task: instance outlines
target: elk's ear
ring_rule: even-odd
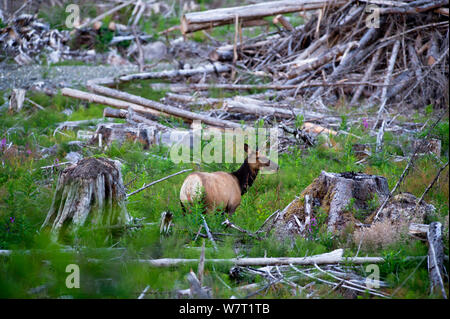
[[[247,145],[245,142],[244,147],[245,154],[246,153],[248,153],[249,149],[248,143]]]

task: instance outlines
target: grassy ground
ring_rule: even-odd
[[[75,297],[112,297],[135,298],[146,285],[150,285],[152,292],[149,297],[170,297],[173,290],[187,288],[186,274],[190,266],[162,269],[153,269],[133,261],[139,258],[198,258],[202,239],[193,240],[201,222],[198,214],[183,215],[178,200],[179,190],[185,175],[178,176],[154,186],[130,198],[126,206],[132,217],[145,218],[145,222],[158,222],[161,212],[169,210],[174,213],[174,228],[169,236],[161,238],[157,224],[126,232],[115,240],[103,241],[102,233],[85,231],[79,234],[77,245],[85,247],[107,247],[114,244],[116,248],[126,248],[121,257],[114,252],[93,252],[77,254],[56,252],[57,245],[51,241],[48,234],[38,231],[50,206],[58,172],[43,170],[39,167],[63,161],[69,149],[68,141],[76,139],[76,133],[71,131],[53,134],[58,121],[101,118],[103,106],[94,104],[88,105],[60,96],[50,99],[41,95],[34,95],[31,99],[45,107],[44,112],[28,105],[21,114],[11,116],[6,109],[0,115],[0,128],[2,143],[0,174],[0,249],[44,249],[30,255],[19,254],[8,257],[0,257],[0,297],[57,297],[68,295]],[[357,160],[351,150],[352,142],[374,142],[374,138],[367,135],[362,123],[354,127],[346,127],[344,115],[342,129],[362,137],[362,141],[358,141],[350,135],[342,135],[336,139],[343,146],[341,150],[328,150],[318,147],[302,152],[293,148],[290,154],[281,155],[279,159],[280,170],[278,174],[260,175],[231,219],[232,223],[254,232],[273,211],[283,208],[324,170],[335,172],[358,171],[385,176],[392,189],[407,163],[391,161],[392,155],[403,155],[397,145],[397,137],[386,135],[386,149],[362,165],[354,164]],[[206,241],[206,258],[229,258],[238,256],[302,256],[326,252],[338,248],[345,248],[348,255],[354,255],[357,248],[351,237],[351,229],[339,237],[334,237],[323,229],[318,230],[313,238],[296,240],[294,248],[271,237],[258,241],[225,229],[219,224],[225,218],[219,214],[206,217],[212,231],[234,234],[220,242],[218,251],[214,253],[210,242]],[[420,261],[406,261],[405,256],[424,256],[428,252],[425,244],[405,238],[384,248],[365,249],[364,254],[387,257],[389,262],[381,266],[381,277],[392,285],[388,292],[400,287],[395,296],[401,298],[428,298],[429,281],[425,262],[408,278]],[[139,188],[143,184],[186,168],[196,168],[191,164],[176,165],[170,159],[164,160],[155,157],[168,157],[168,149],[157,146],[145,151],[141,145],[128,142],[122,145],[114,145],[104,153],[95,147],[81,150],[84,156],[105,156],[123,162],[123,177],[129,191]],[[439,161],[431,156],[421,157],[399,191],[408,191],[419,197],[439,169]],[[208,265],[205,279],[216,297],[226,297],[239,294],[225,286],[235,287],[246,282],[234,282],[228,276],[229,266]],[[437,214],[434,219],[443,221],[448,212],[448,173],[445,173],[426,197],[426,201],[436,206]],[[81,289],[69,289],[64,285],[67,265],[72,263],[79,264],[81,271]],[[442,161],[446,161],[448,154],[448,118],[432,133],[443,141]],[[202,164],[201,169],[207,171],[233,171],[239,164]],[[291,297],[289,290],[282,286],[274,286],[264,297]],[[37,154],[37,146],[50,147],[57,144],[56,154],[43,159]],[[75,110],[70,116],[61,113],[66,107]],[[162,92],[147,92],[147,97],[158,97]],[[426,122],[427,115],[415,117],[417,121]],[[46,284],[40,292],[29,290]],[[325,297],[341,297],[336,293]],[[93,257],[99,262],[90,262]]]

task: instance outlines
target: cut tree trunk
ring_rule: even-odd
[[[66,168],[60,173],[52,204],[47,216],[41,228],[46,228],[50,227],[53,234],[57,236],[68,230],[73,231],[80,227],[88,224],[92,224],[98,226],[120,226],[124,225],[130,221],[130,217],[127,212],[125,205],[125,192],[120,169],[120,163],[115,161],[103,158],[86,158],[73,165]]]
[[[385,177],[352,172],[340,173],[330,173],[323,171],[319,177],[314,180],[301,194],[283,210],[275,226],[275,234],[279,239],[292,238],[299,236],[308,236],[310,232],[309,228],[304,226],[314,217],[317,221],[318,208],[327,215],[326,220],[327,229],[331,232],[338,232],[342,230],[350,223],[357,224],[362,224],[352,213],[359,210],[367,210],[369,201],[376,198],[381,202],[388,196],[389,192],[388,184]],[[305,209],[305,199],[307,195],[310,198],[313,210],[312,214],[307,213]],[[319,227],[322,225],[315,225]]]

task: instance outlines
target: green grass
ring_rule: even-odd
[[[127,231],[120,236],[105,242],[104,233],[82,230],[78,234],[77,245],[85,247],[108,247],[125,248],[125,253],[101,252],[63,253],[55,250],[59,246],[51,241],[48,233],[39,229],[50,207],[58,172],[46,171],[39,168],[62,160],[69,150],[67,142],[76,139],[76,132],[66,131],[61,134],[53,134],[58,122],[101,118],[104,106],[84,103],[58,95],[53,98],[42,95],[34,95],[30,98],[46,108],[43,112],[28,105],[20,114],[13,115],[4,110],[0,113],[0,138],[13,145],[14,152],[0,152],[0,249],[36,249],[34,253],[0,257],[0,297],[15,298],[29,298],[71,296],[75,298],[136,298],[146,285],[152,288],[149,298],[175,297],[174,290],[188,287],[186,275],[191,267],[196,271],[196,265],[159,269],[135,262],[138,258],[199,258],[199,250],[191,247],[201,247],[203,239],[195,236],[202,221],[199,214],[183,214],[178,200],[180,187],[186,175],[179,175],[136,194],[128,199],[127,208],[132,217],[145,218],[145,223],[158,223],[162,211],[171,211],[174,215],[174,225],[169,235],[161,237],[158,225],[149,225],[140,229]],[[349,126],[344,115],[341,128],[362,138],[358,140],[350,135],[337,136],[336,141],[341,145],[341,149],[328,149],[318,146],[305,151],[291,149],[290,153],[279,156],[279,174],[260,175],[247,193],[230,221],[250,231],[256,231],[271,213],[286,206],[324,170],[333,172],[358,171],[385,176],[391,189],[397,181],[407,163],[391,161],[393,155],[404,155],[397,147],[399,137],[386,133],[386,148],[362,165],[354,164],[357,160],[351,150],[352,143],[375,143],[375,137],[369,136],[363,125]],[[289,242],[281,242],[271,235],[259,241],[221,226],[225,216],[217,214],[204,216],[213,232],[227,233],[235,236],[224,236],[218,243],[218,252],[212,249],[212,243],[206,239],[206,258],[231,258],[237,255],[250,257],[271,256],[302,256],[323,253],[338,248],[345,248],[347,256],[354,256],[358,247],[346,237],[332,237],[320,224],[309,239],[297,239],[292,247]],[[127,142],[121,145],[114,144],[104,152],[93,148],[82,149],[83,156],[103,156],[121,161],[123,178],[129,192],[139,188],[144,184],[187,168],[197,168],[192,164],[175,164],[169,158],[169,149],[158,146],[145,150],[141,144]],[[389,261],[380,267],[381,278],[393,286],[385,291],[391,293],[398,288],[395,298],[428,298],[429,284],[425,262],[410,276],[420,261],[407,260],[405,256],[424,256],[427,252],[427,246],[419,241],[408,240],[381,250],[363,252],[373,256],[384,256]],[[408,191],[419,197],[441,165],[431,156],[424,156],[417,161],[414,169],[400,187],[400,191]],[[232,288],[243,284],[228,277],[229,265],[206,265],[205,283],[212,288],[215,297],[227,298],[238,293],[225,287],[222,281]],[[442,178],[424,199],[438,208],[435,219],[441,221],[448,213],[448,174]],[[166,93],[150,90],[148,80],[124,86],[120,88],[156,101]],[[67,264],[78,264],[81,271],[81,289],[67,289],[65,283]],[[201,164],[200,169],[206,171],[233,171],[239,164]],[[281,298],[292,296],[284,285],[269,290],[265,297]],[[448,145],[448,119],[444,119],[434,134]],[[43,159],[37,154],[38,146],[50,147],[59,144],[55,154]],[[30,294],[29,289],[47,285],[40,293]],[[60,112],[68,107],[74,111],[69,117]],[[342,298],[338,293],[330,295],[324,291],[324,297]],[[448,152],[443,151],[441,161],[448,161]],[[248,283],[262,279],[256,277],[243,280]],[[448,242],[444,251],[448,256]],[[359,267],[355,271],[364,273]]]

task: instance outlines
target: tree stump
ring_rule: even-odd
[[[378,205],[385,200],[389,193],[388,183],[385,177],[350,172],[342,173],[330,173],[323,171],[319,177],[314,180],[301,194],[282,211],[275,225],[275,233],[277,237],[281,239],[290,238],[295,238],[295,236],[306,236],[311,227],[317,219],[317,212],[319,209],[326,214],[326,218],[327,230],[331,232],[338,232],[344,229],[348,223],[361,224],[360,220],[354,216],[354,212],[369,210],[371,206]]]
[[[125,204],[126,194],[122,179],[119,162],[103,158],[86,158],[81,160],[76,164],[65,168],[60,174],[58,180],[56,189],[51,207],[41,228],[51,227],[52,232],[57,235],[69,229],[73,231],[80,226],[91,224],[98,225],[99,227],[120,226],[124,225],[130,221],[130,217],[127,212]]]

